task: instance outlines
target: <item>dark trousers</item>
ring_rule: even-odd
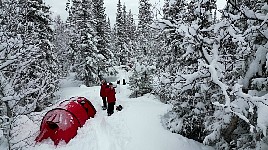
[[[114,108],[115,102],[110,102],[112,103],[108,103],[108,107],[107,112],[109,114],[113,114],[114,112]]]
[[[107,108],[107,104],[106,97],[102,97],[103,103],[103,107]]]

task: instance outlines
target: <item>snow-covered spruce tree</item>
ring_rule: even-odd
[[[8,142],[8,149],[17,149],[14,133],[12,130],[15,125],[14,122],[17,118],[17,116],[27,114],[33,111],[38,111],[44,108],[51,102],[55,92],[58,88],[57,83],[58,76],[56,59],[53,54],[54,53],[53,45],[51,44],[52,38],[52,31],[49,26],[51,22],[50,16],[49,7],[45,6],[42,1],[20,1],[15,0],[11,1],[3,1],[1,4],[1,32],[0,67],[0,89],[1,115],[4,115],[5,120],[9,121],[6,132],[4,134]]]
[[[181,56],[184,50],[182,49],[186,47],[183,44],[184,35],[182,34],[177,33],[176,27],[167,27],[162,32],[162,37],[164,40],[164,48],[160,54],[159,55],[161,56],[157,58],[161,59],[158,61],[159,63],[158,65],[159,69],[167,71],[172,74],[172,72],[176,71],[177,64],[179,60],[177,58]],[[171,24],[178,25],[182,25],[185,23],[184,19],[186,18],[186,14],[188,13],[186,10],[186,2],[181,0],[170,2],[169,0],[165,2],[165,6],[163,9],[164,16],[163,17],[165,23],[166,23],[170,22]],[[159,61],[163,59],[166,61]]]
[[[112,35],[113,37],[112,32],[111,25],[109,17],[107,17],[105,25],[105,37],[107,37],[106,40],[108,49],[113,50],[112,39]]]
[[[133,54],[135,50],[136,44],[135,33],[136,29],[135,24],[133,17],[133,15],[130,10],[127,14],[126,8],[126,4],[122,5],[120,0],[119,0],[117,5],[116,22],[114,28],[112,32],[113,37],[114,37],[112,41],[113,45],[114,45],[113,52],[115,56],[115,62],[116,60],[118,65],[119,64],[125,65],[133,58]]]
[[[22,62],[28,62],[28,65],[24,65],[23,70],[21,69],[20,75],[16,77],[21,79],[19,80],[17,85],[24,83],[20,88],[25,88],[25,86],[32,89],[28,96],[19,102],[27,104],[27,103],[36,102],[36,107],[43,109],[43,108],[49,104],[51,100],[54,96],[54,92],[58,89],[57,85],[59,76],[58,75],[58,63],[56,58],[54,54],[55,50],[53,44],[52,45],[53,32],[51,28],[52,21],[51,17],[51,12],[49,11],[49,7],[44,4],[42,0],[35,0],[25,1],[21,0],[19,3],[20,15],[17,33],[22,35],[23,43],[23,48],[28,49],[29,51],[26,56],[22,56]]]
[[[95,24],[94,26],[96,29],[97,43],[96,47],[97,47],[99,53],[105,57],[105,59],[100,63],[99,64],[99,70],[98,75],[100,76],[104,76],[108,74],[108,68],[111,67],[111,62],[110,62],[113,56],[112,57],[111,45],[110,47],[111,38],[110,36],[111,32],[110,28],[110,24],[107,24],[105,9],[103,0],[93,0],[93,8],[94,8],[93,12]]]
[[[136,26],[134,20],[133,15],[130,9],[129,11],[126,15],[125,29],[125,33],[126,41],[125,39],[127,50],[127,59],[129,64],[132,60],[130,59],[134,58],[136,51],[137,43],[136,36],[135,32],[136,34]]]
[[[5,18],[10,18],[10,20],[4,20],[8,23],[2,27],[3,31],[3,35],[7,37],[5,41],[1,42],[3,43],[2,57],[9,62],[4,64],[2,72],[3,78],[1,79],[6,79],[6,84],[1,84],[3,90],[8,82],[13,89],[12,92],[7,92],[12,95],[4,95],[4,97],[16,98],[19,102],[20,105],[32,104],[34,107],[37,106],[43,107],[47,100],[53,97],[53,94],[56,89],[57,77],[57,66],[54,60],[56,60],[53,56],[53,47],[50,42],[52,37],[52,31],[49,26],[51,21],[49,17],[50,13],[48,7],[41,2],[29,1],[26,3],[22,2],[12,1],[13,5],[9,4],[11,7],[5,7],[3,12],[7,11],[10,16]],[[12,13],[7,9],[11,8],[18,11]]]
[[[123,35],[123,42],[126,43],[127,33],[126,35],[127,25],[127,17],[126,6],[125,3],[122,7],[122,21],[123,27],[122,25]]]
[[[169,99],[176,100],[179,96],[177,92],[173,92],[178,90],[172,86],[172,83],[175,82],[176,77],[179,70],[184,69],[184,67],[180,67],[184,61],[184,60],[179,59],[185,51],[188,45],[186,39],[185,34],[187,30],[187,25],[186,23],[190,24],[190,22],[186,22],[185,19],[188,15],[186,8],[187,2],[179,0],[175,1],[166,0],[163,9],[163,13],[164,15],[162,20],[158,20],[157,26],[159,26],[161,30],[161,34],[158,38],[159,42],[157,43],[162,43],[159,50],[155,52],[157,60],[157,70],[159,71],[158,75],[158,79],[159,85],[155,87],[154,91],[160,96],[161,100],[165,102]],[[178,28],[183,28],[184,32],[179,32]],[[188,70],[190,69],[185,69]]]
[[[136,62],[134,67],[133,74],[130,78],[129,80],[130,88],[133,92],[131,95],[131,97],[138,97],[143,96],[143,95],[151,92],[152,90],[152,80],[151,73],[152,69],[144,65],[139,63],[140,62]]]
[[[219,94],[216,97],[215,93],[220,93],[222,92],[220,88],[223,85],[219,85],[217,82],[221,76],[216,75],[214,71],[218,70],[216,64],[213,64],[213,59],[217,59],[218,48],[218,44],[215,38],[215,34],[212,30],[214,23],[213,12],[216,8],[216,1],[214,0],[205,1],[199,0],[193,0],[188,3],[187,9],[189,16],[186,21],[190,23],[188,30],[189,37],[184,41],[185,47],[181,54],[180,66],[184,68],[179,67],[180,73],[177,72],[177,76],[175,81],[180,82],[181,89],[179,93],[179,98],[181,102],[177,103],[178,110],[181,111],[177,114],[183,118],[183,124],[181,130],[178,132],[186,136],[196,140],[202,142],[208,133],[206,129],[206,119],[212,115],[214,111],[214,107],[212,106],[212,102],[217,101],[222,101],[223,95]],[[215,96],[215,99],[211,98]]]
[[[152,23],[153,19],[151,7],[151,5],[148,0],[140,0],[139,3],[139,11],[138,20],[139,18],[138,24],[138,28],[140,31],[141,32],[145,32],[145,30],[149,28],[148,25],[150,25]]]
[[[123,63],[123,59],[125,58],[122,58],[121,53],[123,51],[124,47],[124,41],[123,37],[124,33],[124,27],[122,13],[122,5],[120,0],[118,0],[117,7],[116,18],[116,22],[114,26],[114,33],[115,37],[114,41],[115,45],[115,48],[113,53],[114,53],[117,64],[118,65],[124,64]]]
[[[149,2],[149,0],[139,0],[139,13],[138,18],[137,37],[137,51],[136,53],[137,57],[144,58],[144,56],[150,56],[152,52],[151,53],[152,49],[153,45],[152,46],[153,38],[153,31],[151,27],[149,26],[152,24],[153,20],[153,14],[151,9],[151,5]],[[150,59],[148,58],[146,57],[146,59]]]
[[[105,32],[108,30],[105,30],[107,24],[105,23],[107,22],[106,19],[105,9],[103,0],[92,0],[93,4],[93,13],[95,21],[95,25],[97,38],[97,48],[99,52],[100,53],[107,58],[111,58],[111,53],[109,49],[108,48],[108,38]]]
[[[18,4],[16,0],[12,1],[1,1],[0,6],[0,20],[1,24],[0,29],[0,117],[1,121],[0,126],[1,126],[0,133],[0,145],[2,148],[4,144],[7,150],[11,148],[10,137],[10,127],[12,120],[13,115],[12,113],[12,109],[7,98],[7,101],[5,98],[14,96],[15,94],[14,89],[11,83],[12,77],[8,74],[12,74],[11,70],[13,67],[13,70],[17,69],[16,65],[18,64],[17,59],[23,55],[23,52],[19,53],[22,44],[22,40],[20,36],[17,36],[16,31],[15,22],[18,17],[18,13],[14,11],[17,7]]]
[[[93,5],[91,0],[74,0],[67,2],[67,9],[69,13],[69,16],[67,20],[67,24],[69,29],[70,36],[71,36],[69,44],[70,44],[70,50],[69,50],[73,57],[73,70],[76,74],[77,79],[84,81],[85,86],[90,86],[98,81],[99,72],[104,67],[99,67],[104,62],[105,58],[102,53],[101,54],[97,47],[96,31],[95,24],[94,20]]]
[[[183,14],[182,12],[186,12],[186,8],[187,2],[182,0],[174,0],[176,1],[165,0],[165,3],[163,9],[163,18],[169,20],[173,22],[174,21],[180,21],[185,19],[186,18],[182,18],[187,16],[187,14]]]
[[[134,20],[133,15],[130,9],[129,11],[126,17],[127,17],[126,22],[126,31],[127,37],[129,41],[134,41],[136,36],[135,34],[136,30],[136,26]]]
[[[128,42],[129,42],[127,38],[127,19],[126,4],[122,5],[120,0],[119,0],[117,5],[116,22],[114,29],[116,30],[114,31],[115,37],[115,41],[114,39],[115,44],[114,55],[115,53],[115,58],[120,65],[122,64],[125,65],[129,59],[129,55]]]
[[[126,5],[124,4],[122,7],[122,31],[123,33],[121,38],[122,44],[123,42],[123,47],[121,48],[119,54],[120,52],[120,60],[121,64],[127,64],[127,63],[129,59],[129,55],[130,53],[128,48],[128,44],[129,40],[128,42],[127,27],[127,21],[128,17],[127,19]]]
[[[139,19],[138,26],[136,30],[136,35],[132,35],[131,34],[127,37],[132,38],[133,36],[137,37],[135,38],[137,39],[130,44],[135,44],[133,48],[135,48],[132,54],[133,59],[132,61],[136,67],[134,69],[134,73],[130,80],[130,86],[134,93],[132,94],[135,96],[141,96],[152,91],[152,77],[156,70],[155,69],[155,53],[158,46],[156,46],[157,41],[154,38],[155,34],[155,30],[150,26],[153,22],[153,18],[152,14],[151,5],[148,0],[140,0],[139,4]],[[129,29],[134,28],[134,26],[130,28],[126,28]],[[132,16],[131,18],[127,21],[131,21]],[[128,29],[126,33],[129,33]]]
[[[106,21],[105,30],[105,37],[108,37],[106,38],[107,42],[106,40],[107,44],[107,47],[111,53],[111,55],[109,59],[109,63],[108,66],[113,66],[118,63],[115,57],[114,53],[116,50],[115,51],[116,45],[115,47],[116,36],[114,31],[111,27],[110,19],[107,17]],[[112,72],[109,72],[110,76],[111,75],[110,73]]]
[[[228,103],[230,102],[230,93],[227,94],[228,87],[231,89],[238,79],[239,75],[234,64],[236,55],[232,57],[232,53],[226,53],[225,44],[230,44],[229,50],[234,44],[224,37],[229,34],[232,34],[220,29],[224,28],[226,24],[223,23],[214,25],[214,20],[212,17],[212,8],[215,8],[215,1],[208,1],[204,2],[198,1],[191,1],[188,6],[189,8],[190,18],[185,19],[190,25],[180,23],[177,27],[175,34],[179,34],[185,38],[180,45],[183,45],[180,49],[181,54],[178,60],[178,66],[173,69],[166,77],[174,76],[167,81],[163,80],[161,81],[168,83],[171,92],[170,96],[171,102],[174,106],[173,112],[169,121],[168,127],[174,132],[176,132],[199,141],[207,141],[210,137],[223,138],[227,139],[224,135],[220,135],[224,128],[231,130],[230,122],[224,122],[222,118],[231,118],[230,113],[225,113],[221,107],[214,108],[217,106],[212,105],[213,102]],[[222,114],[222,116],[215,119],[214,113]],[[217,127],[212,130],[210,128],[212,127]],[[173,26],[168,25],[168,29]],[[233,77],[233,79],[227,78],[229,77]],[[230,66],[232,66],[230,71]],[[210,123],[212,122],[217,124]]]
[[[69,46],[68,42],[69,40],[69,35],[67,31],[66,24],[61,20],[60,16],[57,16],[54,21],[54,34],[53,43],[56,50],[56,55],[58,59],[60,73],[60,77],[66,77],[68,74],[70,69],[71,63],[70,59],[71,60],[70,56],[68,52]]]

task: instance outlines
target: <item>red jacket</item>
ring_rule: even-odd
[[[114,87],[113,89],[109,88],[107,90],[107,102],[110,103],[117,101],[116,100],[115,95],[116,93]]]
[[[101,85],[100,94],[101,97],[107,97],[107,91],[108,87],[106,86],[108,86],[106,82]]]

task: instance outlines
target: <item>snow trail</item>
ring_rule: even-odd
[[[152,95],[148,94],[142,97],[136,98],[130,98],[128,97],[131,93],[127,85],[117,85],[116,92],[117,92],[116,97],[117,99],[116,106],[120,105],[124,106],[122,111],[117,111],[111,116],[107,116],[106,110],[101,110],[102,102],[101,98],[99,94],[100,87],[87,87],[83,86],[77,87],[70,87],[62,88],[60,92],[59,92],[61,100],[68,99],[74,96],[83,96],[90,100],[96,109],[97,111],[95,117],[88,120],[83,127],[78,130],[78,134],[67,144],[61,142],[56,148],[50,139],[38,143],[34,146],[25,148],[25,149],[40,150],[115,150],[191,150],[212,150],[212,148],[205,146],[200,143],[188,139],[177,134],[174,134],[163,128],[161,121],[161,117],[170,109],[170,106],[162,103]],[[123,70],[119,69],[119,78],[122,84],[122,79],[129,81],[128,77],[130,73]]]

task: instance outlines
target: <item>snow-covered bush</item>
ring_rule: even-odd
[[[134,65],[133,73],[131,77],[130,76],[129,81],[130,89],[134,92],[131,95],[131,97],[136,97],[143,96],[143,95],[151,92],[152,90],[152,77],[151,72],[152,70],[148,67],[147,69],[145,65],[141,65],[138,63],[137,62],[135,67]]]

